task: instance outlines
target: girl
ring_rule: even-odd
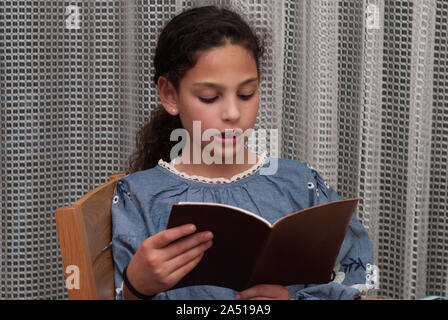
[[[112,243],[118,299],[352,299],[360,295],[366,284],[366,265],[373,262],[371,246],[367,232],[353,215],[337,260],[333,282],[321,285],[294,285],[286,287],[269,283],[254,286],[240,292],[216,286],[193,286],[175,289],[170,289],[198,264],[206,251],[213,245],[213,234],[206,232],[195,233],[195,225],[187,225],[166,229],[168,219],[172,204],[182,201],[215,202],[236,206],[258,214],[273,223],[287,213],[340,198],[315,169],[300,161],[267,157],[266,153],[256,154],[245,148],[246,136],[225,138],[221,135],[228,129],[235,133],[254,128],[259,105],[260,59],[264,51],[262,44],[248,25],[239,15],[223,8],[208,6],[190,9],[174,17],[164,28],[159,37],[154,59],[155,74],[153,79],[158,88],[162,106],[153,113],[150,122],[142,128],[137,138],[137,150],[131,159],[131,173],[117,181],[112,208],[113,238]],[[177,141],[169,141],[172,130],[183,128],[189,133],[188,147],[204,149],[208,143],[194,139],[193,121],[200,121],[201,133],[209,129],[216,129],[219,134],[212,136],[213,156],[224,160],[206,164],[203,160],[196,164],[191,153],[183,152],[177,159],[171,159],[170,152]],[[260,174],[261,170],[268,167],[273,160],[277,161],[277,172],[269,175]],[[244,163],[235,161],[237,155],[244,154]]]

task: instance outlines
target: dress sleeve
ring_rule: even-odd
[[[366,276],[373,265],[373,252],[370,240],[367,232],[357,218],[353,213],[344,240],[337,258],[333,274],[333,278],[330,283],[317,285],[309,284],[302,289],[297,291],[292,298],[297,299],[355,299],[360,295],[366,293],[369,287],[366,280]],[[308,184],[308,189],[310,193],[311,206],[341,199],[337,193],[322,177],[316,170],[310,167],[310,176]]]
[[[129,184],[123,178],[118,180],[115,188],[111,207],[112,225],[112,249],[114,265],[114,276],[116,295],[117,300],[123,299],[122,284],[122,273],[124,269],[128,264],[140,245],[146,238],[146,228],[144,222],[141,208],[137,200],[130,191]]]

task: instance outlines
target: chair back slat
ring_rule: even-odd
[[[111,240],[111,207],[114,190],[117,180],[112,180],[90,192],[75,205],[78,205],[84,224],[89,245],[89,248],[92,264],[102,252],[104,248],[108,246]]]
[[[114,290],[113,263],[111,245],[111,208],[113,193],[118,179],[126,175],[126,173],[113,174],[108,182],[96,188],[85,195],[72,205],[59,208],[55,211],[55,216],[64,268],[65,272],[69,266],[78,266],[79,274],[79,288],[73,287],[69,282],[67,287],[69,299],[115,299],[115,294]],[[70,275],[66,273],[67,281]]]

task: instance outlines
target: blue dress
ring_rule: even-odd
[[[213,179],[199,181],[178,171],[162,160],[153,168],[133,173],[118,180],[114,193],[112,208],[112,245],[114,264],[114,275],[117,299],[122,299],[122,271],[128,264],[140,245],[146,238],[166,229],[168,219],[172,204],[183,201],[223,203],[239,207],[257,214],[272,223],[287,214],[315,205],[340,199],[339,195],[327,183],[317,171],[304,162],[294,160],[268,157],[263,153],[258,163],[237,178],[233,177],[225,183],[217,183]],[[366,292],[368,288],[366,280],[367,271],[373,263],[373,254],[370,239],[364,228],[353,214],[336,262],[332,281],[327,284],[292,285],[287,287],[292,299],[353,299]],[[175,289],[157,294],[157,299],[196,300],[216,299],[223,300],[233,300],[237,292],[231,289],[215,286],[200,285]],[[270,169],[275,167],[277,171],[266,174]]]

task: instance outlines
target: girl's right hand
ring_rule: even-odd
[[[153,295],[168,290],[178,282],[198,264],[204,253],[212,244],[211,240],[213,236],[211,232],[202,232],[191,235],[197,228],[191,224],[187,224],[162,231],[146,239],[141,245],[129,263],[126,274],[129,281],[136,290],[145,295]],[[135,298],[128,290],[124,290],[124,299]],[[183,237],[185,239],[177,240]]]

